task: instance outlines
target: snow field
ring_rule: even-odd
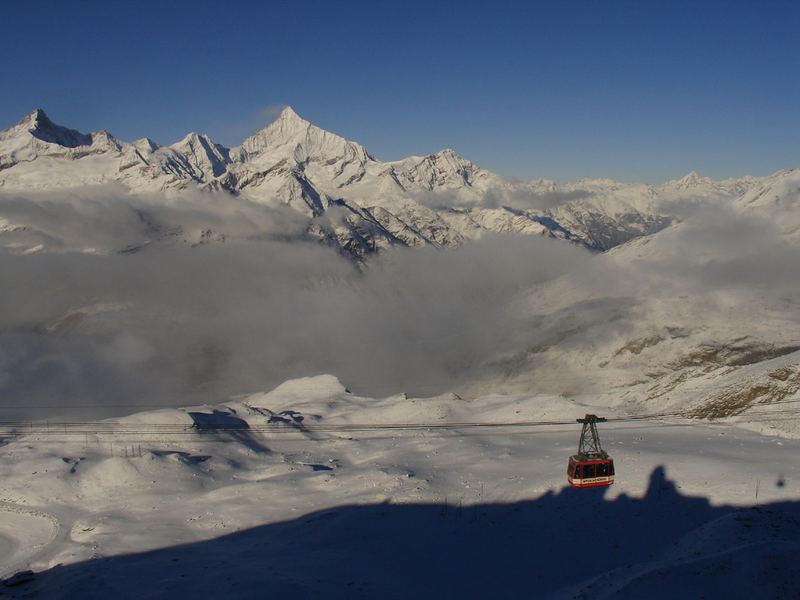
[[[684,421],[607,423],[600,426],[601,440],[616,462],[617,483],[606,491],[566,490],[565,464],[577,445],[579,425],[508,429],[401,431],[303,431],[304,424],[498,422],[513,420],[571,420],[590,412],[614,417],[608,410],[555,397],[489,396],[466,401],[452,394],[429,399],[394,397],[373,400],[350,395],[334,377],[322,376],[287,382],[271,392],[238,398],[224,405],[142,413],[117,420],[118,426],[139,427],[137,435],[115,442],[112,430],[91,438],[52,433],[8,438],[0,450],[0,543],[12,553],[0,564],[4,577],[23,567],[55,573],[84,561],[199,543],[211,544],[227,534],[247,535],[264,526],[294,529],[298,545],[335,561],[333,553],[368,553],[372,537],[349,510],[365,509],[367,522],[389,513],[386,535],[393,539],[412,528],[432,526],[430,548],[459,553],[451,545],[497,544],[488,521],[514,528],[515,510],[521,510],[528,520],[541,509],[557,521],[580,519],[563,530],[549,523],[540,534],[561,554],[585,535],[579,524],[599,509],[625,520],[691,507],[702,507],[698,515],[676,528],[675,543],[667,553],[662,544],[627,567],[614,561],[631,560],[632,534],[602,525],[608,568],[621,569],[613,578],[601,570],[584,574],[577,582],[597,579],[594,590],[623,590],[631,598],[641,591],[640,578],[653,570],[685,576],[687,556],[714,564],[700,568],[702,582],[716,568],[734,569],[747,555],[767,566],[751,566],[762,574],[783,558],[771,559],[774,526],[782,539],[797,527],[791,512],[745,513],[749,527],[736,520],[735,511],[797,502],[800,491],[800,465],[792,460],[800,441],[763,436],[728,425],[690,424]],[[571,597],[574,582],[563,567],[538,574],[553,597]],[[325,536],[333,546],[321,551],[307,521],[323,514],[343,515],[328,522]],[[339,576],[316,564],[324,576],[319,584],[299,581],[300,589],[321,591]],[[246,578],[256,559],[232,556],[231,572]],[[383,588],[355,565],[356,576],[369,580],[356,596],[367,597]],[[406,521],[403,510],[429,510],[431,522]],[[281,573],[293,567],[297,554],[272,557]],[[285,419],[283,433],[264,434],[261,430],[272,419]],[[188,426],[178,435],[156,432],[156,425]],[[215,430],[215,423],[246,422],[240,429]],[[53,522],[30,514],[51,514],[63,535],[52,537]],[[539,543],[531,541],[526,551],[540,557]],[[463,528],[479,522],[484,515],[492,515],[474,531]],[[520,532],[508,533],[514,544],[523,544]],[[346,537],[355,536],[367,545],[359,549]],[[222,555],[210,549],[200,563]]]

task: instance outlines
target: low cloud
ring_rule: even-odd
[[[386,252],[360,269],[334,249],[302,239],[306,220],[293,211],[203,194],[171,199],[122,195],[106,188],[88,195],[1,198],[2,214],[9,222],[23,224],[26,245],[45,244],[48,252],[25,254],[17,247],[0,253],[0,330],[0,396],[6,405],[184,405],[269,388],[289,378],[327,372],[336,374],[355,391],[376,396],[400,392],[427,394],[458,388],[487,357],[514,349],[524,315],[514,315],[516,305],[529,289],[590,257],[577,247],[536,237],[491,237],[457,251],[399,249]]]
[[[515,188],[511,190],[490,189],[486,196],[486,203],[495,207],[507,206],[517,210],[530,210],[538,212],[545,212],[572,201],[590,198],[594,194],[587,190],[580,190],[562,191],[558,190],[544,191],[528,190]]]
[[[748,291],[774,296],[800,287],[800,248],[783,233],[778,223],[764,215],[739,213],[722,204],[691,204],[680,205],[680,224],[668,230],[654,240],[646,262],[640,263],[648,269],[637,276],[651,281],[672,282],[689,290]]]
[[[222,401],[231,395],[268,389],[289,378],[333,372],[354,392],[377,397],[402,392],[427,396],[468,386],[479,376],[502,374],[509,364],[493,369],[494,361],[546,348],[560,347],[565,359],[531,380],[592,383],[572,357],[591,357],[611,339],[640,334],[653,321],[652,303],[669,297],[686,303],[686,321],[727,318],[716,305],[700,306],[694,299],[725,292],[727,308],[758,292],[764,306],[774,307],[797,295],[800,252],[781,238],[770,222],[746,219],[728,210],[697,211],[687,221],[660,234],[638,252],[626,247],[597,256],[569,243],[536,236],[488,236],[457,250],[397,249],[380,254],[360,269],[334,249],[303,239],[307,220],[288,208],[256,205],[240,199],[201,194],[179,198],[135,197],[106,188],[91,193],[41,196],[0,196],[0,218],[20,227],[0,233],[0,391],[3,416],[83,415],[68,406],[91,405],[85,416],[131,413],[130,405],[171,406]],[[25,255],[24,250],[43,243],[49,251]],[[797,316],[796,302],[788,313]]]
[[[507,207],[516,210],[543,213],[575,200],[590,198],[594,194],[587,190],[558,191],[560,190],[542,191],[534,188],[515,187],[511,188],[490,188],[486,192],[476,193],[459,193],[447,190],[443,191],[418,193],[414,198],[420,203],[435,210],[441,210],[451,208],[469,209],[476,208],[484,208],[491,209]]]

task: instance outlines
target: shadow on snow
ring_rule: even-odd
[[[257,441],[250,432],[250,426],[246,421],[229,413],[214,409],[212,413],[194,412],[188,413],[193,422],[193,428],[202,433],[212,433],[218,435],[223,434],[239,442],[252,451],[258,453],[270,453],[269,449]]]
[[[415,598],[637,598],[800,597],[800,581],[793,576],[793,563],[800,547],[800,503],[790,502],[752,507],[713,506],[704,498],[682,496],[660,467],[651,474],[649,488],[643,499],[622,495],[610,502],[604,499],[605,489],[564,489],[524,502],[457,507],[450,505],[390,504],[338,507],[309,514],[295,520],[256,527],[211,540],[129,555],[101,558],[39,572],[33,582],[4,590],[6,594],[54,598],[176,598],[188,597]]]

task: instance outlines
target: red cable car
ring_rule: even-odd
[[[588,414],[582,419],[576,421],[583,424],[577,453],[569,458],[567,473],[568,482],[574,487],[591,487],[611,485],[614,481],[614,466],[613,459],[602,449],[596,427],[596,423],[605,421],[607,419]]]

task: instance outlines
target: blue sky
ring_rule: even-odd
[[[359,142],[380,160],[395,160],[411,154],[423,155],[447,147],[487,169],[520,179],[549,178],[564,182],[591,176],[658,183],[695,171],[719,179],[747,174],[764,175],[785,168],[800,167],[800,34],[800,2],[413,2],[186,2],[163,0],[159,2],[6,2],[0,48],[3,58],[0,127],[10,126],[36,107],[44,108],[55,122],[85,131],[106,129],[126,141],[146,136],[166,145],[195,130],[231,147],[271,121],[278,106],[289,105],[314,124]]]

